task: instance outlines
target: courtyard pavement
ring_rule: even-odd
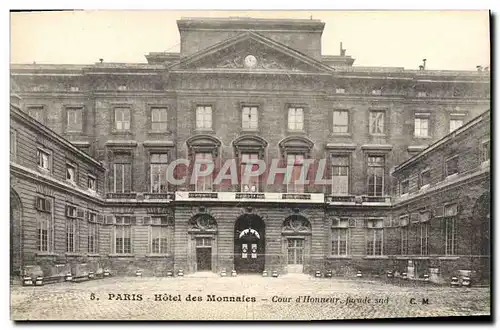
[[[215,274],[195,274],[181,278],[146,278],[118,277],[95,280],[79,283],[59,283],[36,287],[11,286],[11,319],[16,320],[320,320],[331,319],[420,317],[490,315],[490,288],[458,288],[417,285],[398,283],[390,284],[383,280],[323,278],[316,279],[305,275],[287,275],[276,278],[247,275],[222,278]],[[227,299],[241,300],[231,302]]]

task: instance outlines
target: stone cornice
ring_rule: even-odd
[[[95,203],[99,203],[102,207],[105,200],[101,195],[93,194],[78,187],[72,186],[64,182],[59,181],[48,175],[43,174],[15,163],[11,162],[10,165],[10,170],[11,174],[17,175],[40,182],[47,184],[53,187],[63,191],[66,193],[76,195],[80,197],[91,201]]]
[[[283,32],[300,31],[315,32],[322,33],[325,25],[325,23],[315,19],[314,20],[302,19],[271,19],[249,18],[182,18],[176,22],[180,31],[191,30],[219,30],[242,31],[254,30],[255,31],[285,31]]]
[[[490,168],[488,166],[487,168],[483,168],[470,174],[459,177],[454,180],[450,181],[445,180],[441,181],[434,186],[428,188],[423,191],[408,195],[408,197],[404,199],[397,199],[393,197],[392,207],[395,208],[401,207],[421,199],[426,198],[435,194],[443,192],[456,187],[470,184],[472,182],[483,179],[484,176],[489,176],[490,172]]]

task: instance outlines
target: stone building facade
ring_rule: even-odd
[[[361,269],[370,272],[383,272],[392,267],[393,255],[401,255],[386,229],[393,228],[394,212],[401,212],[396,180],[391,175],[392,170],[443,137],[488,109],[490,105],[490,72],[411,70],[396,68],[353,66],[354,60],[342,47],[339,55],[322,55],[321,44],[324,23],[317,20],[270,20],[232,18],[228,19],[182,19],[178,21],[181,43],[180,53],[148,53],[146,63],[111,63],[101,61],[93,65],[11,65],[11,91],[21,97],[19,109],[11,110],[11,126],[33,121],[25,113],[38,120],[37,126],[30,126],[32,138],[50,131],[62,141],[54,149],[72,148],[72,154],[89,162],[98,174],[98,193],[92,199],[100,220],[99,251],[91,257],[84,243],[71,253],[63,250],[64,243],[57,243],[48,259],[33,245],[24,245],[26,235],[33,235],[32,229],[23,229],[35,219],[14,216],[14,244],[24,247],[12,270],[18,270],[29,264],[84,263],[91,258],[120,274],[130,274],[140,267],[146,274],[159,276],[181,269],[187,272],[232,270],[254,272],[277,270],[281,272],[310,272],[330,269],[339,274],[351,274]],[[167,166],[177,159],[188,159],[191,163],[198,158],[212,160],[218,172],[228,159],[236,159],[238,169],[250,158],[266,162],[305,159],[326,160],[324,174],[328,184],[297,185],[258,179],[245,184],[235,184],[226,179],[215,186],[213,176],[174,185],[166,181]],[[12,194],[23,210],[33,207],[37,176],[16,185],[18,164],[11,162]],[[177,167],[176,175],[193,174],[191,165]],[[68,228],[62,225],[56,228],[64,234]]]

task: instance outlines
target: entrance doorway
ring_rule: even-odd
[[[288,260],[287,261],[287,268],[288,272],[293,273],[303,273],[304,255],[304,239],[292,238],[288,238],[287,251]]]
[[[210,238],[201,237],[196,239],[196,257],[197,271],[212,271],[212,243]]]
[[[263,220],[257,215],[243,215],[242,217],[238,218],[235,224],[234,241],[234,264],[235,270],[239,273],[260,273],[264,271],[265,263],[265,225]]]

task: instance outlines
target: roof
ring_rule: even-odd
[[[303,62],[313,67],[321,72],[328,73],[334,72],[333,68],[326,65],[322,62],[315,59],[301,52],[262,35],[253,31],[246,31],[235,36],[224,40],[209,47],[187,56],[183,58],[179,61],[167,66],[168,70],[174,69],[180,65],[194,62],[204,57],[212,54],[237,43],[242,41],[251,39],[287,55]]]
[[[257,31],[262,30],[286,30],[291,31],[304,30],[322,33],[324,29],[325,23],[317,19],[271,19],[244,17],[214,18],[216,17],[207,18],[195,17],[182,17],[177,23],[179,30],[198,29],[214,29],[245,30],[253,30]]]
[[[28,125],[32,128],[39,132],[51,137],[64,147],[70,150],[76,155],[84,159],[93,165],[104,171],[105,169],[101,163],[97,160],[82,151],[72,144],[67,140],[49,128],[39,122],[21,110],[18,105],[11,103],[10,106],[10,116]]]
[[[487,110],[478,116],[474,118],[464,125],[435,142],[419,153],[411,157],[407,160],[400,164],[394,168],[393,173],[400,171],[407,167],[416,162],[425,155],[439,148],[444,145],[458,136],[463,134],[476,125],[484,121],[485,120],[489,119],[491,110]]]

